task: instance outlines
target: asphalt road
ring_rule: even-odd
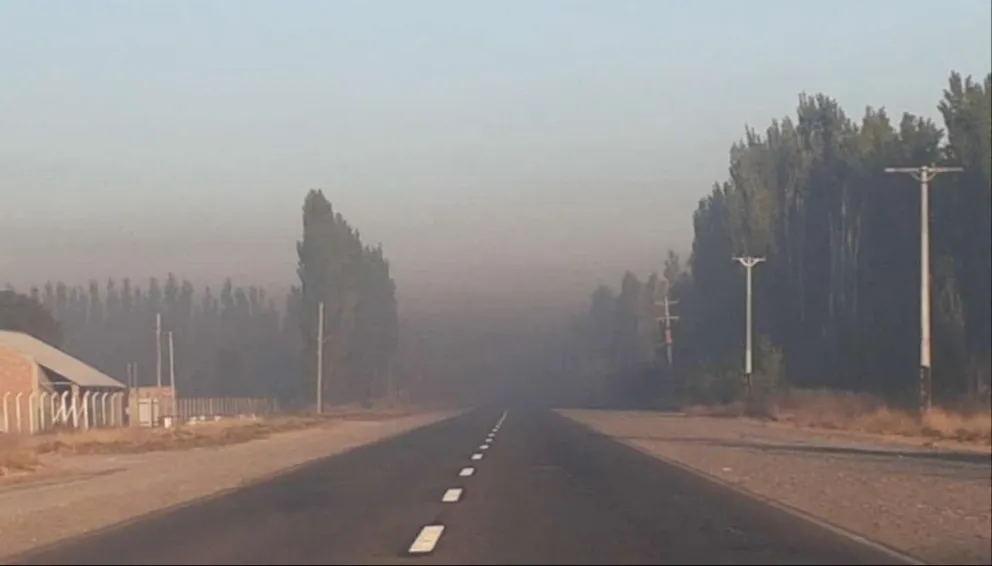
[[[19,564],[888,564],[899,563],[886,554],[611,441],[547,410],[513,410],[481,409],[349,453],[319,461],[278,478],[193,505],[147,517],[79,539],[66,541],[13,560]],[[439,538],[419,535],[428,526],[444,526]],[[457,502],[443,502],[448,489],[463,489]],[[411,555],[412,547],[430,551]],[[428,528],[425,533],[436,535],[440,528]],[[472,476],[459,475],[471,466]]]

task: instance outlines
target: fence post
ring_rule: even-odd
[[[119,392],[111,394],[111,404],[112,408],[111,417],[111,426],[123,426],[123,411],[124,405],[122,401],[123,394]],[[118,422],[118,416],[120,419]]]
[[[82,421],[84,430],[88,430],[89,428],[90,407],[91,391],[85,391],[80,399],[82,407]],[[78,419],[76,419],[77,427],[78,429]]]
[[[60,397],[60,403],[59,412],[61,420],[64,425],[69,425],[69,398],[70,392],[66,390]]]
[[[38,430],[42,431],[46,430],[46,413],[48,397],[48,393],[44,391],[39,392],[38,405]]]
[[[15,415],[17,422],[17,432],[20,433],[22,432],[21,403],[21,398],[24,392],[18,392],[15,398]]]
[[[31,392],[28,396],[29,429],[31,434],[36,434],[36,423],[35,406],[34,401],[36,396],[35,392]]]
[[[11,392],[6,392],[3,397],[3,433],[10,433],[9,418],[9,405],[8,400]]]

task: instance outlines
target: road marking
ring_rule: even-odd
[[[487,444],[482,444],[484,445],[480,445],[479,449],[481,450],[485,450],[489,449],[489,445]]]
[[[442,502],[449,503],[454,503],[459,501],[461,497],[463,492],[463,488],[449,488],[444,494],[442,498]]]
[[[481,453],[476,453],[471,456],[472,461],[473,460],[480,460],[483,458],[483,454]]]
[[[468,477],[473,475],[475,471],[473,467],[463,467],[459,473],[459,476],[464,477]]]
[[[445,529],[444,525],[428,525],[423,527],[409,549],[409,554],[426,554],[433,551]]]
[[[485,440],[485,444],[491,444],[493,442],[494,438],[488,438]]]
[[[487,435],[487,438],[491,439],[495,437],[495,433],[491,433]]]
[[[502,425],[506,418],[508,411],[504,411],[501,416],[496,425],[497,429],[498,428]]]

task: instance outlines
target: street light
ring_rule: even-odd
[[[745,380],[745,384],[748,398],[750,398],[752,386],[752,279],[752,268],[758,264],[765,261],[764,257],[758,257],[746,256],[733,258],[746,268],[746,342],[744,368]]]

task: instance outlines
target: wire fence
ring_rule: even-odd
[[[84,430],[133,426],[142,427],[170,427],[182,424],[230,418],[253,418],[284,413],[296,409],[295,404],[275,398],[233,397],[173,397],[170,392],[155,391],[149,392],[133,389],[129,391],[70,391],[0,392],[0,432],[12,434],[35,434],[64,430]]]

